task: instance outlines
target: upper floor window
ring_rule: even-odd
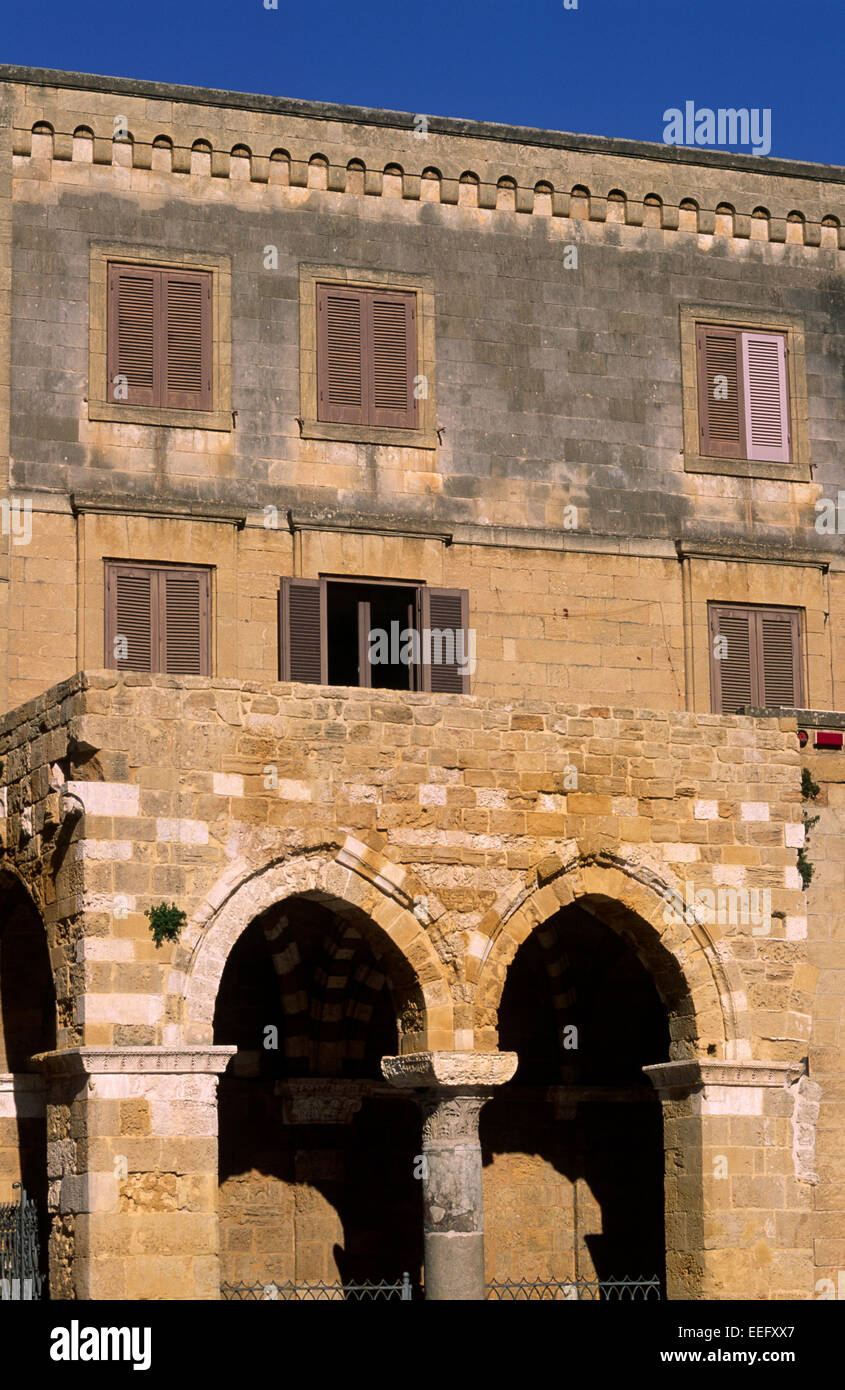
[[[188,269],[156,268],[147,265],[109,263],[107,285],[107,399],[109,403],[186,410],[210,411],[212,407],[213,358],[212,349],[212,273]]]
[[[298,421],[302,438],[382,445],[413,450],[437,450],[439,446],[436,399],[434,277],[427,274],[353,268],[340,265],[300,264],[300,413]]]
[[[693,303],[679,305],[683,420],[683,463],[685,472],[801,482],[811,481],[805,338],[802,315],[787,310]]]
[[[234,425],[231,396],[231,267],[229,256],[164,247],[93,241],[90,248],[89,321],[89,372],[87,407],[88,420],[230,432]]]
[[[712,703],[716,713],[734,713],[743,706],[764,707],[803,707],[805,699],[801,653],[801,630],[800,613],[797,609],[716,604],[709,604]]]
[[[468,626],[468,593],[464,590],[433,589],[426,585],[282,577],[279,598],[280,680],[310,683],[440,692],[467,693],[475,662],[474,634]]]
[[[317,387],[318,419],[322,421],[410,430],[418,428],[416,293],[362,288],[333,284],[318,284],[317,289]]]
[[[779,332],[752,331],[720,324],[697,324],[696,343],[698,371],[700,453],[706,457],[754,460],[775,463],[790,463],[792,458],[786,334]]]
[[[210,675],[211,668],[210,570],[177,566],[157,566],[109,561],[106,565],[105,626],[105,663],[107,667],[123,670],[177,674]]]

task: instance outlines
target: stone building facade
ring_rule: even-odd
[[[485,1280],[585,1280],[658,1275],[670,1298],[811,1299],[845,1293],[842,845],[845,568],[838,515],[844,411],[843,169],[38,70],[0,68],[0,437],[3,910],[0,922],[0,1201],[20,1179],[41,1204],[53,1298],[219,1298],[222,1284],[424,1279],[427,1298],[482,1298]],[[203,396],[120,398],[113,375],[115,266],[147,285],[207,286]],[[326,417],[321,292],[345,303],[410,305],[413,405],[355,420]],[[422,619],[456,612],[475,654],[467,669],[373,664],[348,635],[363,613]],[[699,364],[701,327],[735,339],[746,405],[738,443],[714,450]],[[786,443],[755,444],[753,351],[779,342]],[[117,586],[140,577],[165,596],[127,656]],[[154,942],[148,912],[171,902],[185,915],[178,939]],[[733,622],[750,634],[746,668],[717,664]],[[196,580],[200,618],[178,651],[180,604]]]

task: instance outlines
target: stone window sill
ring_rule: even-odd
[[[730,459],[715,458],[684,454],[684,468],[686,472],[774,480],[786,480],[796,482],[811,482],[809,467],[798,462],[768,462],[756,460]]]
[[[309,419],[300,422],[302,438],[355,443],[366,443],[414,449],[437,449],[438,439],[435,431],[413,430],[346,424]]]
[[[205,429],[230,432],[233,428],[233,415],[231,411],[199,411],[88,401],[88,420],[191,429]]]

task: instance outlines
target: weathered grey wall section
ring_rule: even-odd
[[[411,131],[236,111],[30,86],[17,121],[22,127],[44,114],[66,133],[88,103],[97,132],[95,163],[32,185],[15,207],[12,454],[17,488],[91,490],[279,506],[311,504],[440,520],[559,527],[567,500],[582,508],[580,529],[615,536],[736,538],[784,541],[799,531],[802,545],[829,545],[813,531],[815,499],[842,480],[836,452],[843,433],[842,365],[845,358],[845,303],[835,231],[822,246],[668,229],[600,220],[605,199],[593,198],[587,218],[531,215],[392,196],[378,196],[173,173],[150,179],[146,171],[98,164],[111,109],[182,141],[204,133],[218,148],[272,126],[278,147],[327,153],[332,170],[357,152],[368,164],[473,168],[484,182],[511,172],[523,183],[549,176],[559,189],[581,179],[602,193],[617,178],[628,196],[645,197],[654,178],[667,204],[693,195],[706,208],[732,197],[738,206],[810,206],[814,217],[842,208],[842,189],[768,171],[666,164],[615,153],[586,153],[434,133],[419,143]],[[183,430],[90,428],[85,417],[88,363],[88,260],[92,239],[230,255],[233,269],[233,399],[238,427],[196,445]],[[299,266],[305,262],[430,275],[435,279],[437,403],[443,443],[426,461],[386,445],[319,445],[299,438]],[[811,450],[815,485],[695,476],[683,472],[679,305],[690,302],[800,313],[806,334]],[[278,247],[278,270],[264,270],[264,247]],[[578,247],[578,268],[566,268],[565,246]]]

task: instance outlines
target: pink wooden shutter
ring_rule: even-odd
[[[785,339],[783,334],[744,331],[741,336],[745,398],[744,402],[747,449],[746,457],[760,461],[788,462],[790,458],[790,436]]]

